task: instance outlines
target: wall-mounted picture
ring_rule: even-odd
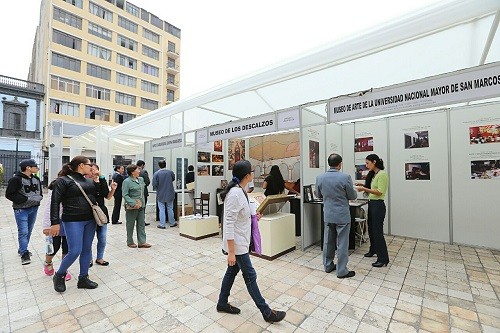
[[[228,142],[228,146],[229,166],[229,170],[232,170],[235,163],[241,160],[245,160],[245,140],[243,139],[230,139]]]
[[[358,164],[360,165],[355,165],[355,180],[366,180],[369,170],[367,168],[365,164]]]
[[[354,147],[354,151],[357,152],[362,152],[373,151],[373,137],[364,137],[360,138],[355,138]]]
[[[210,152],[198,152],[198,157],[197,161],[200,162],[204,163],[208,163],[210,162],[211,154]]]
[[[309,167],[312,168],[319,168],[319,142],[311,140],[309,140]]]
[[[471,179],[500,179],[500,160],[480,160],[478,161],[471,161]]]
[[[223,176],[224,174],[224,166],[222,165],[212,165],[212,176]]]
[[[405,149],[421,148],[425,148],[429,147],[429,136],[428,131],[417,131],[419,132],[404,133],[404,141]]]
[[[224,180],[221,180],[220,188],[223,189],[225,189],[227,187],[228,183],[228,181],[223,179]]]
[[[212,162],[215,163],[223,163],[224,161],[224,156],[221,154],[212,154]]]
[[[197,175],[200,176],[210,176],[210,165],[197,165]]]
[[[500,143],[500,125],[499,124],[495,125],[488,125],[472,127],[469,128],[470,140],[470,145],[475,144],[496,143]]]
[[[214,146],[213,150],[217,152],[221,152],[223,151],[222,148],[223,150],[222,144],[222,140],[218,140],[213,142]]]
[[[405,163],[405,176],[406,180],[430,180],[430,162],[415,162],[411,163]]]

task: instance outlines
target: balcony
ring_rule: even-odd
[[[171,49],[167,50],[167,53],[168,57],[172,58],[176,58],[175,59],[179,57],[180,56],[179,52],[178,52],[174,50],[169,50]]]
[[[39,95],[43,97],[44,95],[44,85],[37,83],[18,79],[6,76],[0,75],[0,86],[5,92],[10,91],[22,91],[27,93]]]
[[[28,139],[34,139],[39,140],[41,139],[39,131],[35,131],[19,130],[12,129],[0,128],[0,137],[14,137]]]
[[[178,89],[180,84],[178,80],[176,81],[170,81],[170,83],[167,79],[166,86],[167,88],[172,89]]]
[[[166,68],[167,72],[171,73],[175,73],[176,74],[180,72],[180,67],[179,65],[175,65],[169,64],[167,62]]]

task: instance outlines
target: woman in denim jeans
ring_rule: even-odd
[[[98,165],[92,162],[91,172],[91,176],[93,180],[96,187],[96,192],[95,196],[98,206],[102,209],[109,221],[109,215],[108,210],[105,204],[105,199],[110,200],[113,196],[115,192],[117,185],[114,181],[111,184],[111,190],[109,189],[108,184],[104,176],[100,175],[100,170]],[[105,247],[106,247],[107,224],[96,227],[97,245],[97,254],[95,262],[99,265],[104,266],[108,266],[109,262],[103,259]],[[90,265],[91,267],[93,264],[91,260]]]
[[[284,319],[286,312],[273,310],[270,308],[261,294],[256,281],[257,275],[252,265],[249,254],[249,249],[251,234],[251,221],[250,208],[247,195],[244,189],[248,182],[253,180],[250,162],[243,160],[235,163],[233,170],[233,178],[221,195],[221,199],[224,200],[223,239],[223,252],[228,255],[227,260],[228,266],[224,277],[222,283],[217,306],[217,311],[233,314],[239,314],[241,310],[228,303],[228,298],[236,276],[241,269],[248,292],[261,312],[265,321],[270,322],[278,322]]]

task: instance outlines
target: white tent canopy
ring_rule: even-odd
[[[291,60],[260,71],[158,109],[114,128],[96,129],[72,139],[71,145],[81,146],[84,141],[86,148],[96,150],[98,162],[101,158],[110,159],[110,155],[119,155],[143,153],[143,142],[156,138],[185,132],[229,121],[258,115],[307,103],[377,87],[386,86],[454,71],[500,60],[500,38],[497,34],[500,15],[500,0],[448,0],[392,21],[366,32],[330,44]],[[312,110],[326,117],[325,107],[313,107]],[[100,132],[100,139],[93,139],[96,132]]]

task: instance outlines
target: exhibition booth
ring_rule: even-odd
[[[105,140],[99,142],[98,162],[113,155],[114,142],[131,144],[131,140],[142,141],[128,151],[138,151],[137,158],[144,159],[150,173],[156,165],[154,158],[165,158],[169,167],[183,180],[187,164],[196,167],[195,194],[211,192],[210,215],[217,215],[217,191],[222,181],[230,179],[230,164],[240,159],[249,159],[254,168],[256,192],[261,191],[260,186],[271,165],[278,165],[285,180],[294,181],[300,178],[302,187],[314,184],[317,176],[327,170],[327,156],[335,151],[344,157],[343,171],[360,181],[367,175],[363,160],[370,153],[376,153],[384,159],[390,177],[385,228],[388,234],[450,243],[499,248],[492,232],[496,218],[494,184],[498,178],[500,141],[498,116],[500,39],[496,34],[500,17],[500,5],[497,1],[449,0],[382,25],[363,34],[339,41],[302,56],[164,107],[107,131]],[[302,194],[299,201],[300,244],[303,250],[321,240],[321,207]],[[178,144],[179,137],[183,143],[175,147],[162,144],[153,148],[152,143],[165,141]],[[180,200],[189,204],[190,198],[184,194]],[[283,206],[282,212],[289,213],[293,207]],[[95,141],[90,138],[85,144],[87,148]],[[181,194],[187,190],[180,184]]]

